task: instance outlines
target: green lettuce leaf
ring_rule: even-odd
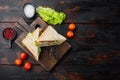
[[[58,12],[51,8],[46,7],[48,8],[40,6],[37,8],[36,7],[36,12],[43,20],[49,24],[55,25],[60,24],[64,21],[62,20],[65,20],[66,16],[66,14],[62,12]]]

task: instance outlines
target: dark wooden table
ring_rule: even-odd
[[[120,80],[120,0],[50,0],[0,0],[0,80]],[[14,65],[14,61],[19,55],[23,50],[18,47],[13,40],[13,46],[11,49],[7,49],[8,41],[4,40],[2,36],[2,32],[4,28],[10,27],[15,28],[18,37],[21,33],[21,31],[17,29],[14,25],[17,20],[21,17],[23,17],[29,24],[35,19],[27,19],[24,17],[23,10],[23,6],[25,3],[29,3],[29,2],[34,4],[36,8],[38,5],[44,6],[48,6],[53,8],[59,11],[63,11],[67,14],[67,18],[66,19],[62,25],[58,25],[55,27],[58,32],[64,35],[65,35],[68,30],[68,24],[72,22],[76,23],[77,28],[75,31],[75,35],[73,39],[69,39],[67,40],[72,46],[72,47],[68,52],[59,62],[54,68],[52,71],[48,72],[43,69],[37,62],[30,57],[26,60],[29,61],[33,64],[33,67],[31,71],[27,72],[22,68],[24,67],[18,67]]]

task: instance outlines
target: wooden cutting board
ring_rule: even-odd
[[[39,57],[39,61],[37,61],[45,70],[50,71],[58,62],[65,54],[71,47],[71,45],[67,42],[65,41],[63,44],[56,46],[43,47],[41,48],[42,52],[41,52]],[[15,41],[16,44],[26,52],[33,58],[34,58],[32,54],[31,55],[31,51],[30,53],[24,45],[23,47],[23,44],[21,42],[25,37],[27,33],[32,31],[35,30],[36,27],[40,26],[42,29],[44,31],[48,25],[48,24],[45,23],[42,19],[38,17],[34,22],[33,20],[33,22],[29,27],[27,24],[24,20],[25,19],[21,18],[15,23],[16,27],[23,31],[23,32]]]

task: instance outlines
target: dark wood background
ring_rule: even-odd
[[[120,0],[50,0],[0,0],[0,80],[120,80]],[[36,17],[33,19],[27,19],[24,17],[23,10],[23,5],[26,3],[33,3],[36,7],[40,5],[43,6],[48,6],[57,10],[58,11],[62,11],[66,13],[67,14],[67,18],[66,19],[62,25],[58,25],[55,27],[58,32],[64,35],[65,35],[68,30],[68,25],[71,21],[72,22],[76,23],[77,28],[75,32],[75,35],[73,39],[68,39],[68,41],[72,46],[71,50],[64,56],[54,68],[52,71],[48,72],[43,69],[37,62],[30,57],[26,60],[32,62],[33,66],[32,70],[28,72],[27,72],[22,68],[24,67],[17,67],[14,65],[14,61],[19,55],[22,51],[13,41],[13,45],[12,49],[7,49],[8,41],[4,40],[2,36],[2,32],[4,28],[9,27],[10,27],[14,28],[17,32],[17,36],[19,36],[21,32],[21,31],[17,29],[14,25],[17,20],[21,17],[22,17],[30,24]]]

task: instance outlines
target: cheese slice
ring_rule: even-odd
[[[31,52],[36,60],[40,59],[39,58],[40,52],[41,51],[39,46],[34,44],[36,43],[35,42],[38,38],[39,37],[42,30],[38,27],[36,30],[31,33],[28,33],[26,37],[22,40],[23,45]]]
[[[37,40],[36,42],[42,47],[47,46],[59,45],[63,43],[66,39],[66,38],[57,32],[52,26],[48,26],[45,30],[40,36]]]

